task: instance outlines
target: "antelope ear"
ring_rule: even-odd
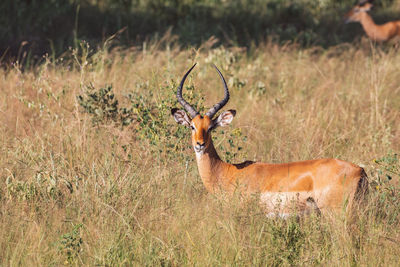
[[[171,113],[177,123],[183,125],[187,127],[190,127],[190,121],[191,121],[188,116],[184,110],[178,110],[177,108],[173,108],[172,110],[171,108]]]
[[[360,11],[367,12],[371,10],[373,6],[373,4],[369,1],[367,2],[362,5],[360,5],[359,10]]]
[[[225,111],[220,114],[217,119],[214,120],[214,128],[218,126],[224,127],[225,126],[229,125],[232,121],[236,113],[236,111],[234,110],[227,110],[229,111]]]

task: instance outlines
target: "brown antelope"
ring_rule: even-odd
[[[211,133],[214,128],[221,126],[226,126],[231,123],[236,112],[235,110],[226,110],[214,119],[215,114],[228,102],[230,96],[226,82],[221,72],[215,67],[223,83],[225,95],[223,100],[216,104],[202,116],[181,96],[185,80],[196,64],[194,64],[184,76],[177,90],[177,99],[186,111],[173,108],[171,112],[176,122],[190,128],[192,132],[192,144],[195,152],[199,172],[204,185],[208,191],[214,193],[220,190],[230,192],[239,191],[245,193],[260,193],[260,199],[270,216],[276,215],[285,217],[293,211],[289,206],[294,207],[297,212],[339,210],[348,202],[347,209],[351,206],[357,196],[362,196],[367,187],[367,178],[363,169],[357,165],[337,159],[320,159],[278,164],[273,164],[247,161],[239,164],[230,164],[221,160],[216,151],[212,141]]]
[[[374,41],[380,42],[384,42],[392,39],[396,37],[400,37],[400,21],[393,21],[380,25],[375,24],[375,23],[371,17],[367,12],[373,7],[371,0],[365,0],[361,1],[348,12],[345,16],[345,23],[355,22],[359,22],[362,26],[368,37]]]

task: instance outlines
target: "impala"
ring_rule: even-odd
[[[367,176],[362,168],[354,164],[337,159],[320,159],[278,164],[272,164],[248,161],[238,164],[230,164],[221,160],[213,144],[211,135],[212,129],[229,125],[235,116],[235,110],[228,110],[215,117],[216,113],[228,102],[230,96],[227,84],[222,74],[216,66],[214,66],[222,81],[225,94],[223,100],[217,103],[202,116],[181,96],[185,80],[196,64],[194,64],[184,76],[177,90],[177,100],[183,106],[184,110],[173,108],[171,112],[176,122],[191,129],[192,135],[191,141],[196,155],[198,170],[205,187],[210,192],[214,193],[220,191],[233,192],[237,190],[244,193],[259,193],[261,202],[269,215],[275,215],[285,217],[291,213],[295,206],[295,212],[301,212],[339,210],[347,204],[347,209],[352,206],[355,199],[365,193],[367,188]]]
[[[373,5],[371,0],[365,0],[361,1],[348,12],[345,16],[345,23],[354,22],[359,22],[362,26],[368,37],[374,41],[381,42],[387,41],[400,36],[400,21],[393,21],[380,25],[375,24],[372,18],[367,12],[371,9]]]

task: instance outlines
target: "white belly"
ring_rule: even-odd
[[[319,209],[315,201],[313,192],[307,192],[303,191],[301,192],[269,192],[261,193],[260,198],[261,205],[265,208],[267,217],[279,217],[286,218],[292,215],[301,215],[305,213],[309,213],[315,211],[319,214]]]

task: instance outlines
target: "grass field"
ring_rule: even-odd
[[[398,155],[400,145],[400,53],[388,47],[375,47],[366,41],[356,44],[345,44],[325,50],[317,48],[302,49],[295,45],[280,46],[267,42],[251,49],[212,47],[212,39],[197,49],[182,49],[169,37],[140,49],[93,50],[84,44],[78,49],[65,53],[64,58],[46,59],[44,63],[28,69],[15,65],[0,70],[0,252],[0,266],[38,266],[82,265],[117,266],[121,265],[152,266],[288,266],[292,265],[357,266],[396,266],[400,261],[400,165]],[[369,175],[370,192],[366,206],[359,210],[351,223],[345,215],[332,218],[310,216],[299,220],[266,219],[255,198],[247,199],[208,194],[201,182],[190,144],[188,130],[176,125],[170,114],[171,107],[178,107],[175,98],[176,86],[184,73],[196,61],[198,66],[188,80],[184,95],[199,107],[210,107],[223,96],[222,85],[211,63],[218,65],[229,82],[232,98],[225,109],[234,108],[238,112],[231,126],[215,132],[214,141],[221,157],[231,162],[254,160],[276,163],[334,156],[363,166]]]

